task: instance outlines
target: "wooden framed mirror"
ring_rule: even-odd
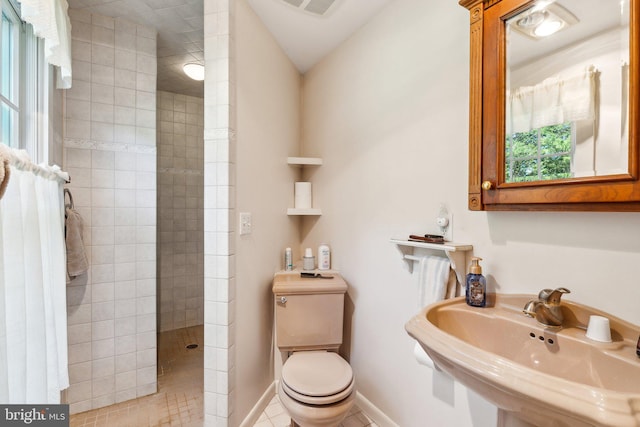
[[[470,81],[469,210],[640,211],[640,149],[638,137],[640,115],[639,98],[640,0],[460,0],[459,4],[470,10]]]

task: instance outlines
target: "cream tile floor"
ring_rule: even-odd
[[[147,427],[156,426],[203,427],[203,325],[193,327],[165,332],[158,335],[158,393],[87,412],[71,415],[70,427]],[[253,427],[289,427],[290,419],[276,395]],[[359,408],[353,407],[340,427],[363,427],[367,426],[378,427]],[[186,345],[195,343],[199,346],[194,349],[187,349]]]
[[[290,427],[290,418],[281,405],[277,395],[271,400],[271,401],[256,423],[253,427]],[[350,411],[345,419],[340,425],[339,427],[363,427],[367,426],[376,427],[378,426],[368,418],[358,407],[354,406]]]
[[[102,408],[73,415],[70,418],[70,427],[93,426],[116,427],[177,426],[188,427],[201,427],[203,423],[203,354],[204,346],[203,333],[204,329],[202,325],[165,332],[158,335],[158,393]],[[199,344],[196,349],[186,349],[187,344]]]

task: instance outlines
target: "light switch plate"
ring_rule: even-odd
[[[240,214],[240,235],[244,235],[251,234],[252,230],[252,213],[242,212]]]

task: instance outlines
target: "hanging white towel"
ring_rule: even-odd
[[[447,258],[435,256],[425,256],[420,260],[417,277],[418,293],[418,301],[420,308],[444,299],[447,295],[450,274],[451,274],[450,262]]]
[[[433,256],[425,256],[420,259],[418,269],[416,273],[418,290],[418,303],[420,308],[454,296],[457,288],[456,276],[450,267],[450,262],[448,258]],[[435,365],[417,341],[414,348],[414,355],[419,363],[433,368]]]

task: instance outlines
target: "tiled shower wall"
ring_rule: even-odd
[[[65,395],[72,414],[153,393],[157,390],[156,365],[156,58],[156,31],[120,18],[114,19],[71,8],[70,15],[72,26],[73,87],[65,92],[64,168],[71,174],[70,188],[76,206],[85,221],[84,238],[90,261],[89,272],[68,283],[68,328],[70,387]]]
[[[204,107],[205,113],[204,147],[205,177],[204,197],[205,263],[204,273],[205,281],[205,310],[204,391],[205,425],[228,426],[235,407],[235,325],[234,321],[235,293],[235,230],[234,226],[235,208],[235,159],[236,145],[235,86],[233,27],[234,0],[204,0],[205,56],[205,70],[206,68]]]
[[[157,127],[158,133],[158,284],[158,321],[160,332],[203,324],[204,317],[203,210],[203,162],[204,158],[203,137],[203,98],[158,91]]]

